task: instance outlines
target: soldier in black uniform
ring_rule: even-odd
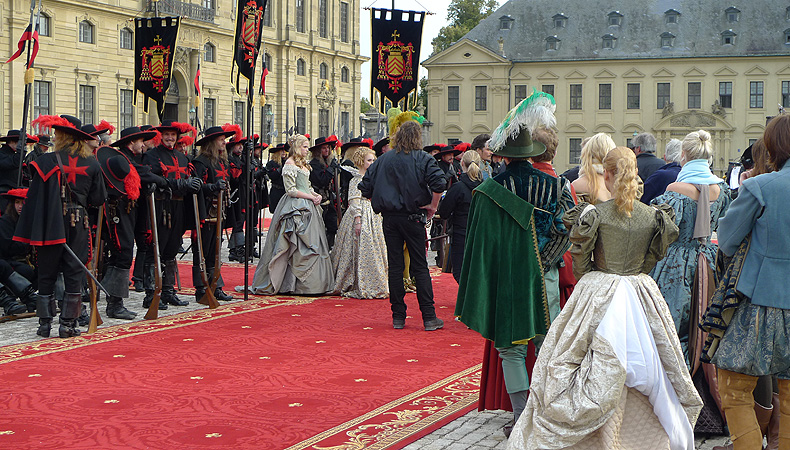
[[[135,292],[143,292],[147,289],[144,287],[144,271],[146,256],[146,250],[151,241],[151,231],[148,223],[147,208],[142,208],[147,211],[139,210],[142,214],[146,214],[146,221],[138,219],[137,224],[138,225],[135,233],[136,255],[134,259],[134,264],[132,278]],[[141,125],[139,128],[141,132],[154,132],[153,136],[143,142],[143,148],[138,160],[142,161],[142,154],[146,153],[149,149],[153,148],[161,144],[161,133],[154,129],[149,125]],[[145,277],[149,281],[150,285],[148,289],[153,292],[153,279],[150,277]],[[160,309],[167,309],[167,304],[160,302]]]
[[[227,152],[228,178],[230,194],[228,211],[226,211],[226,218],[223,223],[223,229],[232,229],[228,244],[229,252],[229,260],[243,262],[245,249],[244,229],[247,195],[246,185],[244,177],[244,156],[243,152],[247,139],[242,134],[241,128],[237,125],[227,125],[222,128],[228,131],[234,131],[234,136],[224,145]]]
[[[439,166],[445,174],[447,181],[447,189],[460,179],[461,170],[460,165],[454,158],[462,152],[456,148],[447,146],[443,148],[437,153],[434,156]]]
[[[253,209],[252,213],[255,218],[253,232],[248,238],[252,250],[250,253],[255,259],[260,257],[259,250],[255,245],[261,224],[259,223],[260,217],[260,211],[267,206],[269,206],[269,194],[267,188],[267,183],[268,177],[262,161],[261,155],[263,150],[270,146],[266,143],[258,142],[259,137],[256,133],[256,142],[254,146],[254,152],[253,156],[250,160],[251,164],[250,172],[254,187],[252,191],[254,196],[252,204]]]
[[[130,127],[121,131],[120,139],[108,146],[98,148],[97,156],[104,174],[109,197],[105,205],[105,216],[109,239],[109,254],[102,283],[108,292],[106,313],[108,317],[126,320],[133,320],[137,314],[126,309],[122,300],[129,297],[129,274],[132,262],[136,234],[140,228],[148,228],[148,201],[146,194],[157,187],[166,189],[168,184],[165,179],[152,173],[149,166],[142,164],[142,153],[144,141],[152,138],[156,132],[143,132],[137,127]],[[129,167],[128,175],[124,175],[126,165]],[[165,304],[159,303],[166,309]]]
[[[283,154],[287,155],[289,148],[288,143],[283,143],[269,149],[269,160],[265,167],[266,174],[271,183],[269,194],[269,211],[273,214],[278,204],[280,199],[285,193],[282,176]]]
[[[85,142],[96,138],[79,130],[81,124],[77,117],[65,116],[40,116],[31,124],[46,128],[54,128],[54,142],[56,150],[43,155],[31,163],[34,170],[30,188],[16,228],[14,240],[36,246],[38,258],[38,285],[40,295],[37,310],[39,321],[38,335],[48,338],[55,309],[54,287],[58,272],[62,272],[65,284],[65,296],[60,316],[59,337],[64,338],[80,335],[76,321],[80,313],[85,264],[90,258],[90,226],[87,209],[105,203],[106,192],[99,165]],[[78,257],[78,262],[64,249],[62,244],[68,245]]]
[[[17,148],[20,133],[19,130],[9,130],[6,136],[0,137],[0,143],[4,143],[0,147],[0,194],[4,193],[12,189],[17,187],[17,181],[20,158]],[[4,211],[8,202],[6,198],[0,196],[0,211]]]
[[[319,137],[316,141],[315,145],[309,148],[314,158],[310,161],[311,171],[309,179],[316,193],[320,194],[323,200],[321,204],[326,231],[327,241],[330,248],[333,247],[338,225],[338,220],[336,207],[335,178],[336,173],[340,166],[334,155],[333,149],[337,146],[338,139],[333,135],[328,137]]]
[[[183,153],[175,151],[174,147],[181,134],[185,133],[194,128],[189,125],[171,121],[164,121],[160,126],[152,128],[161,133],[161,144],[148,150],[143,156],[142,162],[150,167],[153,173],[166,179],[169,187],[156,193],[158,215],[156,219],[158,233],[160,256],[164,269],[162,284],[161,302],[177,306],[186,306],[188,302],[178,298],[175,293],[177,270],[176,256],[181,245],[185,227],[184,221],[187,216],[184,199],[199,191],[201,187],[201,179],[190,176],[189,162]],[[146,267],[144,271],[144,280],[154,280],[154,255],[152,251],[146,251]],[[146,288],[146,295],[142,307],[147,308],[152,300],[154,291]],[[154,284],[144,281],[146,287]]]
[[[18,188],[10,190],[2,195],[9,199],[9,203],[0,220],[0,279],[7,289],[0,288],[0,304],[4,309],[6,314],[18,314],[22,312],[34,312],[37,305],[37,295],[33,285],[37,280],[33,261],[32,246],[13,241],[13,237],[21,210],[27,194],[27,189]],[[19,298],[26,308],[20,308],[20,304],[16,302],[14,298]]]
[[[225,139],[229,136],[236,134],[236,131],[222,127],[211,127],[204,131],[204,137],[195,143],[200,147],[199,153],[192,161],[193,175],[203,181],[201,192],[198,197],[201,220],[200,228],[206,271],[206,277],[210,280],[213,275],[216,255],[217,239],[217,216],[224,213],[224,205],[217,205],[218,192],[223,191],[227,194],[229,169],[225,148]],[[205,293],[207,286],[203,285],[200,273],[200,262],[198,252],[198,244],[193,244],[193,281],[195,288],[195,297],[198,301]],[[220,275],[214,294],[218,300],[232,300],[231,296],[223,292],[224,283]]]

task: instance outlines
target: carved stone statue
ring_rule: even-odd
[[[718,100],[715,100],[711,108],[712,113],[719,116],[723,118],[726,117],[726,111],[720,104]]]
[[[672,102],[667,102],[663,108],[662,111],[662,118],[666,117],[669,115],[674,114],[674,103]]]

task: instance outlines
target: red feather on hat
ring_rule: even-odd
[[[101,120],[100,122],[96,127],[97,132],[108,132],[106,133],[111,134],[115,131],[115,127],[111,124],[105,120]]]
[[[254,139],[256,140],[260,138],[260,135],[256,133],[253,136]]]
[[[262,148],[268,148],[270,144],[263,142],[259,144],[261,147]]]
[[[187,123],[183,123],[173,122],[173,126],[177,128],[181,134],[191,133],[193,137],[197,134],[197,132],[196,128],[191,125]],[[192,144],[187,144],[190,145]]]
[[[136,200],[139,198],[140,190],[140,179],[139,175],[134,166],[130,164],[130,172],[124,179],[124,185],[127,195],[130,200]]]
[[[370,147],[372,148],[374,145],[374,143],[372,139],[368,138],[365,138],[361,140],[363,141],[361,142],[369,144]]]
[[[304,136],[308,139],[310,139],[310,134],[308,133],[307,132]]]
[[[155,146],[156,146],[160,145],[162,141],[162,137],[161,132],[160,132],[157,130],[152,130],[156,133],[154,137],[150,139],[154,145]]]
[[[222,126],[223,131],[228,132],[234,132],[233,140],[235,141],[239,141],[243,138],[243,133],[240,126],[238,124],[234,124],[226,123],[226,124]]]
[[[68,127],[76,129],[74,125],[66,119],[62,117],[55,115],[41,115],[30,123],[33,127],[37,126],[41,129],[49,129],[55,126],[59,126]]]
[[[38,143],[40,140],[37,136],[26,134],[27,136],[27,142]]]
[[[188,135],[185,135],[180,138],[177,143],[186,146],[191,146],[194,142],[194,138]]]
[[[342,144],[336,135],[331,135],[325,139],[328,141],[335,141],[335,147],[340,147]]]
[[[467,151],[471,149],[471,145],[470,143],[462,142],[455,147],[455,150],[459,150],[459,151],[463,152]]]

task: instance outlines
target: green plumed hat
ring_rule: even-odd
[[[507,113],[501,124],[496,128],[488,142],[488,146],[496,156],[515,158],[524,158],[537,156],[547,151],[544,144],[531,140],[531,135],[537,128],[542,127],[551,128],[556,126],[556,120],[554,113],[556,106],[555,101],[552,95],[534,90],[532,95],[522,101]]]

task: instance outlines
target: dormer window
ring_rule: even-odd
[[[568,17],[563,14],[559,13],[561,14],[557,14],[552,17],[553,21],[553,24],[554,28],[565,28],[566,26]]]
[[[673,9],[669,9],[664,13],[665,15],[666,23],[669,24],[676,24],[679,22],[679,18],[680,14],[678,11]]]
[[[602,37],[603,41],[602,48],[605,49],[614,49],[615,47],[617,38],[611,34],[607,34]]]
[[[787,44],[785,45],[790,44],[790,28],[789,28],[785,30],[784,31],[784,43]]]
[[[785,20],[790,20],[790,6],[786,8]]]
[[[556,36],[550,36],[546,38],[546,50],[558,50],[560,46],[560,39]]]
[[[510,30],[514,21],[514,20],[511,16],[507,15],[500,17],[499,22],[500,20],[500,25],[499,29],[502,30]]]
[[[608,14],[608,25],[611,26],[621,26],[623,17],[625,17],[618,11],[613,11]]]
[[[661,41],[661,46],[662,48],[666,48],[673,47],[674,41],[675,36],[671,33],[667,32],[665,32],[660,35]]]
[[[735,23],[739,21],[740,10],[734,7],[730,7],[725,10],[726,17],[728,22],[731,23]]]
[[[734,45],[737,34],[733,32],[734,31],[730,29],[721,33],[722,45]]]

